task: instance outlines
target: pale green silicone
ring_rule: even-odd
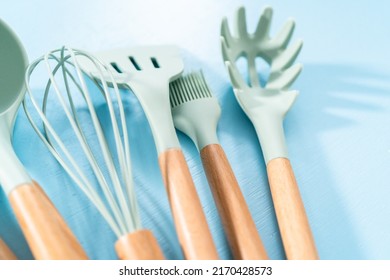
[[[8,195],[16,186],[26,183],[31,183],[31,179],[15,154],[11,142],[11,137],[17,110],[25,94],[24,72],[28,64],[28,60],[24,48],[19,40],[12,30],[1,20],[0,21],[0,111],[0,153],[1,157],[0,162],[0,184]]]
[[[204,147],[211,144],[219,144],[216,132],[217,130],[217,125],[220,117],[221,111],[218,101],[214,98],[207,98],[205,99],[196,99],[179,105],[179,106],[172,108],[172,114],[174,122],[176,128],[190,137],[197,147],[199,151]]]
[[[112,76],[110,85],[103,81],[99,84],[87,86],[89,79],[82,72],[79,65],[79,59],[94,66],[94,71],[110,77],[110,72],[107,67],[87,52],[64,46],[49,52],[34,60],[28,67],[26,71],[26,79],[27,95],[23,103],[25,114],[35,132],[49,151],[85,195],[96,207],[118,238],[142,228],[138,209],[132,175],[130,148],[128,140],[128,129],[122,96]],[[106,102],[107,113],[104,124],[100,120],[100,106],[93,102],[93,96],[99,88]],[[61,116],[61,121],[67,125],[59,130],[55,119],[46,114],[46,109],[54,105],[48,100],[55,101],[57,116]],[[64,131],[73,130],[74,137],[71,146],[66,139]],[[36,88],[43,90],[32,90],[30,84],[38,78],[42,81],[42,85]],[[79,146],[77,153],[73,152],[69,147]],[[75,101],[79,96],[83,98],[84,104],[79,104],[80,100]],[[83,118],[85,114],[89,115],[89,119]],[[78,106],[69,106],[78,102]],[[46,69],[46,75],[41,71]],[[105,132],[110,131],[109,137]]]
[[[172,114],[174,122],[176,128],[190,137],[200,151],[206,146],[212,144],[219,144],[216,132],[218,123],[221,113],[221,109],[216,98],[213,97],[204,77],[202,70],[198,72],[194,72],[179,78],[170,84],[170,99],[172,110]]]
[[[266,7],[260,17],[258,25],[253,34],[248,33],[246,25],[245,9],[241,7],[237,12],[236,33],[234,37],[230,32],[226,18],[222,21],[221,33],[222,54],[233,86],[236,98],[240,105],[252,122],[258,135],[266,163],[275,158],[288,157],[283,130],[283,119],[297,97],[299,92],[287,89],[296,79],[302,68],[301,64],[293,64],[302,47],[303,41],[299,40],[291,46],[287,47],[295,25],[293,20],[289,19],[279,33],[273,39],[269,35],[269,29],[272,17],[272,11],[271,7]],[[255,61],[258,56],[270,64],[270,74],[265,86],[261,85],[257,70]],[[245,57],[248,63],[249,83],[243,78],[236,65],[236,60],[241,57]]]
[[[108,65],[111,65],[115,80],[118,84],[127,85],[132,90],[139,100],[146,115],[153,134],[157,152],[161,153],[171,148],[180,148],[172,119],[169,98],[169,82],[175,79],[182,73],[184,66],[178,48],[174,46],[143,46],[97,53],[96,56]],[[82,67],[97,79],[98,76],[94,72],[94,67],[85,63]],[[107,76],[107,81],[112,80]]]

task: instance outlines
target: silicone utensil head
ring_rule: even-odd
[[[237,10],[236,25],[235,23],[236,31],[234,35],[230,32],[226,18],[222,21],[221,30],[222,56],[225,62],[230,62],[233,67],[236,61],[241,57],[245,57],[248,65],[249,84],[239,75],[231,78],[236,88],[242,81],[249,86],[247,87],[285,90],[293,83],[300,73],[302,66],[301,64],[293,64],[301,49],[303,44],[303,40],[298,40],[290,46],[288,45],[294,31],[295,23],[292,19],[288,20],[276,36],[270,38],[269,31],[273,13],[271,7],[266,7],[261,14],[257,27],[254,33],[248,33],[246,23],[245,9],[242,7]],[[261,85],[257,70],[255,60],[259,57],[266,61],[270,67],[270,74],[264,86]]]
[[[271,37],[269,33],[272,16],[272,7],[266,7],[261,14],[255,33],[248,33],[246,23],[245,9],[242,7],[237,10],[237,18],[235,23],[236,31],[234,35],[230,32],[226,18],[222,21],[221,30],[221,37],[222,55],[227,67],[236,98],[242,108],[254,125],[260,140],[266,162],[276,157],[287,157],[287,148],[285,144],[282,123],[284,118],[296,99],[298,92],[288,89],[298,76],[302,69],[302,65],[294,62],[302,47],[302,40],[298,40],[295,44],[288,46],[296,23],[290,18],[275,37]],[[256,58],[260,58],[269,64],[270,72],[265,82],[261,83],[256,66]],[[242,57],[246,59],[247,65],[248,79],[242,75],[236,61]]]
[[[0,19],[0,116],[1,118],[5,117],[8,122],[8,126],[11,126],[13,120],[17,109],[25,94],[24,85],[24,72],[28,64],[27,56],[21,43],[13,31]]]
[[[199,150],[201,150],[206,146],[212,144],[219,144],[218,139],[216,134],[217,126],[221,113],[221,109],[216,98],[213,97],[210,89],[207,84],[202,72],[193,72],[181,77],[170,83],[170,101],[172,109],[172,114],[174,122],[176,128],[184,133],[191,138]]]
[[[158,153],[162,153],[168,149],[180,147],[173,125],[169,100],[169,82],[179,77],[183,71],[184,65],[180,55],[180,51],[176,46],[164,45],[158,46],[144,46],[107,51],[97,53],[97,57],[111,67],[112,72],[117,83],[127,86],[132,90],[139,100],[146,115],[152,131]],[[87,64],[81,64],[84,70],[96,78],[100,79],[95,71]]]

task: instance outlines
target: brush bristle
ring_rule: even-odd
[[[193,72],[181,77],[170,83],[169,87],[170,89],[170,99],[171,107],[173,108],[182,104],[188,102],[199,99],[208,98],[212,98],[212,94],[209,88],[205,79],[202,70],[197,72]]]

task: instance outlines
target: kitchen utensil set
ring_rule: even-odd
[[[179,241],[186,259],[218,259],[218,255],[193,181],[174,128],[189,136],[199,150],[205,172],[235,259],[268,259],[267,254],[231,166],[218,140],[217,129],[221,108],[209,89],[202,72],[195,72],[181,77],[184,67],[178,48],[171,46],[146,46],[95,53],[96,57],[83,51],[64,47],[44,55],[27,66],[27,59],[22,46],[13,33],[0,20],[0,37],[5,40],[0,47],[0,146],[2,157],[0,164],[0,183],[8,194],[17,217],[35,257],[39,259],[83,259],[87,258],[78,242],[42,189],[30,178],[13,152],[10,137],[17,109],[24,96],[25,86],[28,93],[22,104],[28,119],[41,140],[80,189],[96,207],[118,238],[115,247],[119,259],[164,259],[164,255],[151,231],[142,228],[132,176],[126,117],[119,86],[130,89],[138,99],[145,113],[153,135],[162,177],[167,193]],[[292,65],[302,46],[302,40],[288,48],[295,23],[291,19],[274,39],[268,35],[273,10],[267,6],[262,13],[254,35],[247,32],[244,7],[237,10],[236,35],[231,34],[226,18],[222,21],[221,32],[222,53],[237,100],[255,127],[263,152],[274,205],[286,253],[289,259],[318,259],[314,242],[296,181],[288,158],[283,129],[283,118],[294,102],[298,91],[287,90],[301,71],[301,64]],[[38,68],[45,67],[44,89],[38,97],[30,85]],[[270,73],[267,82],[261,83],[255,61],[258,56],[270,64]],[[248,65],[249,83],[242,76],[236,62],[241,57],[245,57]],[[0,259],[15,257],[0,239]],[[69,148],[61,134],[64,130],[72,135],[72,144]],[[54,101],[61,106],[61,111],[50,108]],[[58,119],[68,124],[67,128],[58,125]]]

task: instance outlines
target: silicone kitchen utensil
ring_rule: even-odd
[[[272,8],[266,7],[261,15],[257,28],[253,35],[247,32],[245,13],[244,7],[238,10],[236,26],[237,30],[236,36],[231,35],[226,18],[222,22],[221,31],[222,53],[227,67],[237,100],[255,127],[262,149],[267,167],[268,178],[280,230],[286,254],[288,259],[318,259],[313,237],[290,162],[288,158],[283,129],[283,118],[296,99],[298,92],[287,89],[300,73],[302,66],[298,64],[292,65],[302,46],[302,41],[297,41],[294,45],[287,47],[294,28],[294,20],[289,20],[275,38],[270,38],[269,31],[272,15]],[[262,86],[257,72],[255,60],[258,56],[263,59],[270,65],[269,77],[264,86]],[[241,57],[245,57],[248,65],[249,85],[242,77],[235,62]]]
[[[17,110],[25,94],[24,73],[28,63],[25,50],[15,34],[4,22],[0,20],[0,153],[1,157],[0,164],[0,183],[8,196],[13,210],[35,258],[40,259],[86,259],[87,257],[77,240],[49,199],[38,184],[32,180],[15,154],[10,141]]]
[[[213,97],[204,77],[202,72],[194,72],[182,77],[181,77],[170,83],[170,99],[175,127],[190,137],[197,147],[200,152],[204,168],[226,232],[228,241],[235,259],[268,259],[267,255],[249,210],[228,160],[218,140],[216,131],[221,112],[217,99]]]
[[[111,66],[115,72],[114,76],[117,82],[130,88],[138,98],[150,124],[158,154],[160,167],[170,203],[177,232],[186,259],[217,259],[218,255],[199,199],[187,165],[179,144],[175,131],[170,110],[169,95],[169,82],[179,76],[183,70],[183,63],[177,48],[172,46],[145,46],[97,53],[98,57]],[[95,76],[92,68],[91,74]]]
[[[26,71],[28,93],[23,104],[27,116],[38,135],[53,155],[79,187],[98,209],[118,238],[115,248],[120,259],[164,259],[163,254],[151,231],[142,228],[133,184],[127,126],[123,105],[118,88],[113,77],[107,67],[86,52],[64,47],[60,49],[52,51],[33,62]],[[30,84],[38,77],[41,81],[42,75],[37,74],[44,66],[46,70],[48,79],[43,96],[42,102],[33,94]],[[79,65],[80,60],[94,69],[101,81],[105,81],[102,76],[111,78],[101,84],[96,83],[82,72]],[[39,118],[34,118],[29,111],[30,107],[34,108]],[[101,102],[93,102],[94,98],[101,97]],[[65,123],[65,127],[58,124],[58,119]],[[60,105],[60,109],[54,106],[55,102]],[[113,87],[110,92],[107,82]],[[50,107],[54,108],[54,114],[50,112]]]
[[[10,249],[0,237],[0,260],[17,260],[17,258],[13,252]]]

